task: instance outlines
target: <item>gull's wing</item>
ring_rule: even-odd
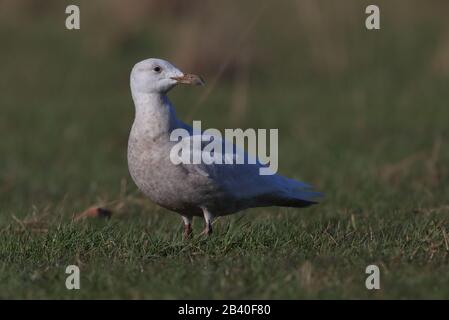
[[[215,185],[223,192],[219,193],[227,200],[235,201],[246,207],[269,206],[282,206],[303,207],[315,203],[321,194],[312,190],[310,186],[302,182],[287,178],[277,174],[269,175],[260,175],[260,169],[267,166],[263,165],[253,156],[249,155],[240,148],[225,140],[222,140],[220,136],[203,136],[203,141],[201,142],[201,136],[192,135],[184,138],[182,142],[185,150],[190,150],[189,156],[192,161],[195,154],[203,159],[203,156],[210,157],[213,155],[215,159],[221,158],[221,163],[216,163],[207,164],[203,162],[196,164],[181,164],[190,174],[201,176],[202,179],[207,178],[210,183]],[[207,148],[213,138],[217,145],[221,144],[221,150],[211,150]],[[244,164],[236,164],[237,159],[243,160]],[[193,143],[195,139],[199,139],[201,143]]]

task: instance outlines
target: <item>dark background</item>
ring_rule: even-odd
[[[0,1],[0,297],[7,298],[405,298],[448,298],[448,168],[449,26],[447,1],[139,1],[29,1]],[[307,210],[278,208],[249,210],[248,214],[219,219],[213,239],[194,238],[189,244],[182,241],[180,217],[150,204],[137,190],[127,173],[126,154],[128,133],[135,113],[129,90],[129,72],[136,62],[151,57],[168,59],[184,71],[203,75],[208,85],[203,88],[176,88],[170,95],[180,117],[185,121],[202,120],[203,127],[226,128],[279,128],[279,173],[312,183],[327,194],[324,203]],[[115,211],[111,221],[72,222],[70,218],[92,205],[102,205]],[[382,269],[382,289],[376,292],[365,290],[365,267],[373,262]],[[78,264],[82,271],[82,290],[74,292],[64,289],[66,265]],[[71,3],[81,6],[81,30],[70,31],[65,28],[65,7]],[[381,30],[369,31],[365,29],[366,5],[377,4],[381,11]],[[198,221],[195,227],[197,234],[203,225]]]

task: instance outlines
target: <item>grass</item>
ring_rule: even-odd
[[[136,215],[131,218],[115,219],[107,223],[86,223],[81,225],[65,222],[55,223],[51,230],[46,231],[28,226],[12,225],[2,231],[1,238],[2,264],[2,298],[139,298],[286,298],[290,299],[303,298],[440,298],[445,296],[448,245],[444,219],[435,214],[411,213],[396,211],[394,220],[361,214],[344,217],[325,218],[316,216],[300,220],[296,212],[281,212],[274,214],[254,212],[244,219],[228,218],[225,225],[217,227],[217,231],[211,239],[196,237],[187,243],[181,239],[181,229],[175,217]],[[365,267],[373,262],[382,269],[381,291],[372,292],[365,289]],[[65,289],[65,266],[75,264],[81,267],[81,290],[74,292]]]
[[[219,219],[215,224],[215,232],[210,239],[197,236],[190,241],[182,241],[181,218],[152,204],[138,192],[127,173],[126,154],[127,139],[134,112],[128,86],[129,70],[135,62],[146,57],[169,55],[170,45],[163,42],[162,26],[169,20],[156,20],[157,32],[145,25],[128,38],[94,49],[88,21],[79,33],[62,29],[55,13],[2,24],[0,39],[6,49],[0,52],[2,67],[0,107],[0,298],[283,298],[288,299],[311,298],[449,298],[449,220],[448,86],[449,78],[444,68],[434,68],[432,62],[444,46],[444,18],[405,20],[407,28],[394,22],[399,14],[386,10],[382,31],[374,33],[327,26],[329,32],[343,32],[336,38],[343,41],[342,62],[333,66],[329,56],[318,56],[320,35],[301,37],[296,18],[292,16],[281,24],[276,13],[261,19],[250,38],[255,53],[263,50],[265,60],[255,57],[249,71],[244,110],[236,121],[229,112],[238,77],[224,74],[210,95],[194,113],[194,119],[203,119],[203,127],[234,128],[237,121],[242,128],[279,128],[280,173],[315,184],[327,194],[324,203],[306,210],[279,208],[249,210],[243,214]],[[180,117],[186,119],[205,91],[195,88],[177,88],[170,95]],[[71,217],[92,205],[104,205],[116,211],[110,220],[73,222]],[[65,266],[75,264],[81,268],[81,291],[68,291],[65,287]],[[370,264],[379,265],[381,272],[381,291],[368,291],[365,287],[365,268]],[[214,78],[217,67],[211,70],[205,66],[205,80]],[[197,235],[203,225],[198,219],[194,226]]]

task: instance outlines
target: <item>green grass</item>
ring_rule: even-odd
[[[77,32],[65,32],[56,16],[43,16],[20,23],[4,24],[0,30],[1,49],[0,109],[0,298],[370,298],[449,298],[449,178],[448,123],[449,79],[447,74],[431,68],[431,62],[443,40],[442,20],[415,21],[402,30],[386,18],[383,30],[377,33],[368,33],[358,29],[343,39],[350,55],[344,71],[325,71],[313,68],[314,57],[307,53],[308,42],[295,34],[295,18],[276,26],[276,14],[258,25],[252,38],[254,48],[267,54],[266,60],[250,68],[246,114],[238,121],[243,128],[279,128],[280,173],[312,183],[327,195],[324,203],[305,210],[278,208],[249,210],[244,214],[218,219],[212,238],[195,237],[189,241],[183,241],[181,220],[177,215],[157,207],[139,193],[129,177],[126,161],[127,138],[134,112],[128,85],[129,72],[134,62],[150,56],[165,56],[169,52],[158,27],[155,33],[148,25],[129,40],[102,51],[93,50],[89,27]],[[193,118],[203,120],[203,127],[236,128],[229,107],[233,92],[233,77],[223,77]],[[170,95],[181,118],[186,118],[204,91],[197,88],[177,88]],[[116,211],[110,220],[72,222],[72,216],[95,204],[108,206]],[[65,287],[65,269],[70,263],[81,267],[81,291],[68,291]],[[365,268],[370,264],[379,265],[381,272],[381,291],[368,291],[365,287]],[[195,233],[199,234],[203,222],[195,220]],[[265,35],[280,48],[268,45]],[[212,79],[216,73],[210,71],[204,78]]]
[[[175,218],[162,215],[135,215],[131,218],[118,218],[105,223],[84,223],[80,225],[62,221],[52,223],[53,227],[46,232],[37,227],[25,230],[19,225],[12,225],[3,230],[1,236],[2,268],[1,277],[3,298],[235,298],[387,298],[439,298],[447,296],[447,249],[443,234],[446,222],[440,215],[391,211],[395,219],[381,218],[377,215],[355,214],[351,216],[315,217],[299,218],[297,213],[289,211],[276,214],[255,212],[242,219],[231,218],[216,224],[217,231],[210,240],[199,236],[187,242],[181,239],[181,229]],[[380,266],[382,274],[380,291],[372,292],[365,289],[365,266],[373,263]],[[81,267],[81,290],[74,292],[65,289],[65,266],[75,264]]]

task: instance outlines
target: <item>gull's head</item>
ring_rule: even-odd
[[[192,74],[186,74],[170,63],[164,60],[151,58],[152,59],[147,59],[137,63],[133,68],[130,77],[131,87],[134,92],[149,93],[156,93],[165,94],[177,84],[204,85],[204,81],[199,76]]]

